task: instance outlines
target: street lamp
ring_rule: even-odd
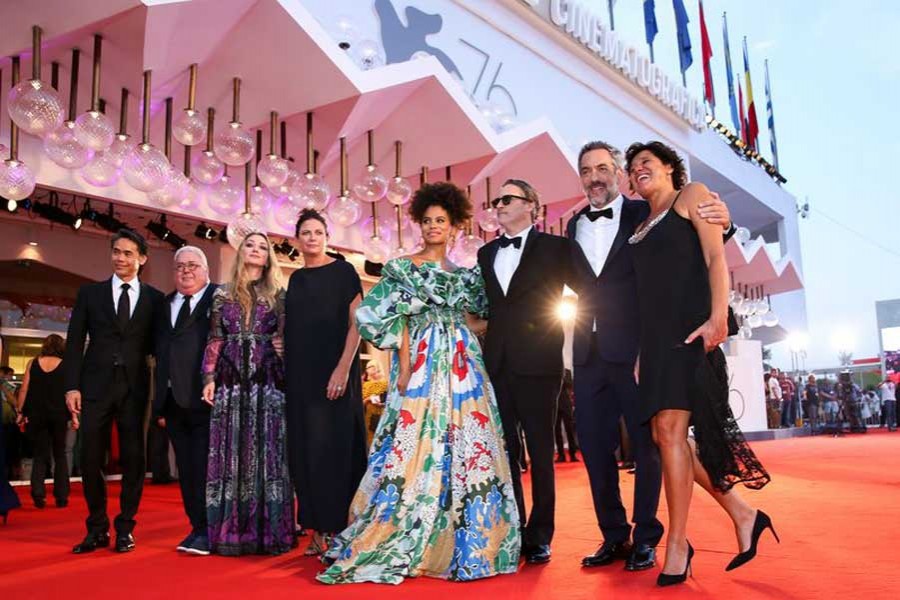
[[[855,343],[855,337],[852,331],[848,329],[841,329],[834,332],[831,339],[833,347],[837,350],[839,360],[842,366],[849,366],[851,362],[852,354]]]
[[[792,367],[795,377],[799,370],[803,370],[805,367],[806,349],[808,344],[808,337],[806,333],[802,332],[794,332],[788,336],[787,341],[791,353]]]

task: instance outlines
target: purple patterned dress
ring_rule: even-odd
[[[283,360],[275,352],[272,339],[283,334],[284,314],[284,291],[280,292],[274,310],[261,301],[256,301],[249,326],[245,325],[244,313],[239,303],[230,297],[228,289],[218,288],[213,297],[210,334],[203,362],[204,381],[215,381],[215,400],[211,415],[206,498],[210,547],[212,552],[224,555],[259,554],[279,554],[289,551],[294,544],[293,491],[287,466]]]

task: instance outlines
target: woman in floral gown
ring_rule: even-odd
[[[203,362],[204,400],[212,405],[206,496],[210,547],[212,552],[224,555],[259,554],[278,554],[288,551],[294,544],[293,489],[289,477],[286,453],[284,375],[283,360],[276,351],[273,340],[282,337],[284,322],[284,292],[275,255],[267,236],[252,232],[243,241],[237,255],[230,283],[216,290],[213,297],[210,334]]]
[[[470,215],[471,205],[462,191],[450,183],[427,184],[416,193],[409,212],[421,227],[426,248],[416,255],[387,262],[381,280],[363,301],[356,316],[361,336],[380,347],[393,350],[386,408],[376,432],[366,472],[351,506],[349,527],[338,536],[324,558],[331,566],[317,577],[324,583],[376,582],[398,584],[405,578],[423,575],[462,582],[516,571],[520,549],[519,520],[495,394],[489,383],[474,330],[483,328],[485,323],[470,315],[484,315],[487,305],[480,270],[455,267],[445,259],[445,251],[452,236]]]

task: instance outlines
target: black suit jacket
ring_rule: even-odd
[[[64,362],[66,390],[80,390],[84,399],[98,399],[103,397],[107,392],[115,365],[124,367],[132,396],[142,399],[147,398],[149,383],[149,372],[146,360],[147,356],[153,353],[153,337],[155,318],[164,295],[156,289],[142,282],[138,302],[128,323],[124,328],[118,322],[113,299],[112,279],[83,285],[79,290],[68,328],[66,349]],[[90,342],[85,353],[85,342],[88,335]]]
[[[484,348],[484,357],[488,372],[493,378],[504,368],[517,375],[542,375],[563,376],[562,346],[564,338],[562,324],[557,315],[557,310],[570,269],[571,257],[570,243],[565,238],[542,233],[533,228],[530,232],[524,246],[520,261],[505,296],[494,272],[494,260],[500,246],[496,238],[479,249],[478,260],[485,283],[489,306],[489,319]]]
[[[606,362],[633,364],[638,354],[639,328],[636,281],[630,246],[627,241],[639,224],[647,218],[650,209],[648,202],[624,199],[618,231],[600,275],[596,275],[576,239],[576,224],[583,214],[589,210],[589,205],[570,219],[567,226],[567,238],[571,241],[572,273],[570,285],[578,295],[578,309],[575,322],[573,346],[573,364],[582,366],[588,359],[592,338],[599,356]],[[593,323],[596,318],[597,332],[593,332]]]
[[[166,296],[158,313],[155,348],[157,360],[155,375],[155,393],[153,403],[153,415],[162,416],[170,383],[176,403],[185,408],[201,409],[207,406],[201,399],[202,385],[201,366],[210,327],[210,312],[213,294],[218,286],[210,283],[188,318],[177,329],[172,326],[171,303],[176,291]]]

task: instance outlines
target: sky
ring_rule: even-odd
[[[799,221],[808,320],[806,368],[824,368],[838,366],[835,338],[848,338],[854,358],[878,357],[879,344],[875,313],[875,301],[900,298],[900,198],[892,176],[900,147],[897,103],[900,98],[900,69],[896,39],[900,26],[900,2],[889,0],[759,0],[703,0],[704,12],[713,50],[712,66],[719,119],[730,125],[722,33],[722,12],[727,12],[732,67],[743,74],[741,38],[747,37],[754,96],[760,130],[760,153],[771,160],[764,81],[764,59],[769,62],[780,170],[788,181],[784,187],[803,203],[808,197],[810,216]],[[656,15],[659,31],[654,44],[656,61],[670,73],[679,73],[674,14],[671,0],[656,0]],[[644,44],[643,0],[620,0],[614,5],[616,32],[635,44]],[[688,86],[701,98],[702,82],[698,0],[684,0],[689,15],[694,62],[687,73]],[[775,366],[792,367],[786,342],[772,347]]]

